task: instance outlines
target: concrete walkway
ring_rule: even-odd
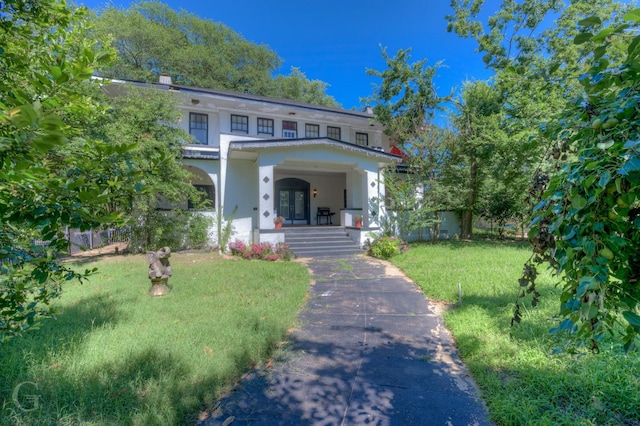
[[[476,388],[465,367],[457,357],[449,332],[444,328],[442,319],[420,290],[399,271],[387,263],[360,256],[347,258],[310,259],[307,263],[315,281],[310,290],[309,300],[299,316],[299,326],[293,333],[290,347],[285,352],[284,357],[267,370],[253,371],[245,376],[235,390],[223,398],[207,420],[201,421],[200,425],[416,425],[490,425],[486,412],[478,397]]]

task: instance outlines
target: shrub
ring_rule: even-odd
[[[294,257],[287,244],[279,242],[274,245],[267,242],[256,244],[246,245],[243,241],[237,240],[228,245],[232,255],[241,257],[248,260],[264,260],[273,261],[280,260],[289,261]]]
[[[209,239],[209,229],[212,224],[212,219],[198,213],[194,213],[191,217],[188,223],[186,247],[191,248],[195,248],[199,249],[204,248],[207,246]]]
[[[407,244],[402,240],[396,237],[382,236],[373,241],[369,246],[368,253],[371,256],[382,259],[389,259],[398,254],[406,252],[408,248]]]

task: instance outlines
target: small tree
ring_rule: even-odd
[[[86,9],[70,10],[63,1],[43,0],[34,3],[15,0],[0,2],[0,44],[2,51],[0,58],[0,222],[0,340],[20,334],[38,324],[40,318],[52,314],[45,306],[60,293],[63,281],[85,278],[91,272],[78,273],[58,261],[58,255],[66,251],[65,225],[84,230],[110,223],[122,223],[123,216],[110,208],[131,198],[135,192],[134,182],[140,180],[136,164],[132,161],[114,175],[111,165],[129,155],[135,145],[114,144],[108,145],[79,137],[83,132],[83,126],[93,122],[93,118],[105,112],[101,104],[86,95],[85,87],[95,67],[111,57],[111,50],[99,50],[86,36]],[[49,242],[43,250],[37,250],[33,240]],[[77,137],[73,147],[66,147],[71,137]],[[60,155],[64,146],[66,155]]]

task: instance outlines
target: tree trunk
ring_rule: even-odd
[[[463,239],[472,239],[472,224],[473,216],[471,210],[463,210],[461,214],[461,233],[460,237]]]
[[[462,211],[461,230],[461,238],[466,239],[472,239],[473,212],[473,208],[475,204],[477,196],[478,174],[478,165],[475,159],[471,162],[470,169],[470,174],[468,204],[467,209]]]

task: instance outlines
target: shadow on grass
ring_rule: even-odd
[[[640,404],[640,384],[634,379],[640,372],[640,364],[635,360],[631,360],[620,353],[574,356],[568,354],[556,355],[544,355],[544,348],[535,354],[536,338],[516,338],[531,344],[524,344],[518,348],[504,348],[495,356],[488,352],[486,342],[476,334],[456,334],[456,340],[480,386],[486,402],[496,424],[621,425],[640,425],[640,413],[637,409]],[[495,362],[496,358],[504,362]],[[542,333],[546,330],[536,330]]]
[[[246,351],[235,354],[232,362],[236,367],[234,371],[226,371],[224,376],[214,371],[208,376],[189,379],[192,369],[186,360],[176,358],[160,349],[154,349],[122,354],[121,358],[105,362],[95,361],[95,366],[90,363],[91,356],[86,356],[84,342],[91,334],[92,330],[116,325],[120,321],[126,321],[117,305],[127,301],[111,299],[108,295],[94,295],[66,308],[55,320],[46,320],[41,328],[2,345],[2,364],[0,368],[0,425],[105,424],[194,424],[197,420],[197,413],[202,406],[213,402],[224,384],[233,382],[239,373],[251,366],[251,357]],[[24,412],[15,402],[13,391],[22,382],[36,383],[37,389],[27,385],[31,395],[36,394],[39,406],[37,410]],[[32,408],[33,399],[22,400],[24,406]]]

